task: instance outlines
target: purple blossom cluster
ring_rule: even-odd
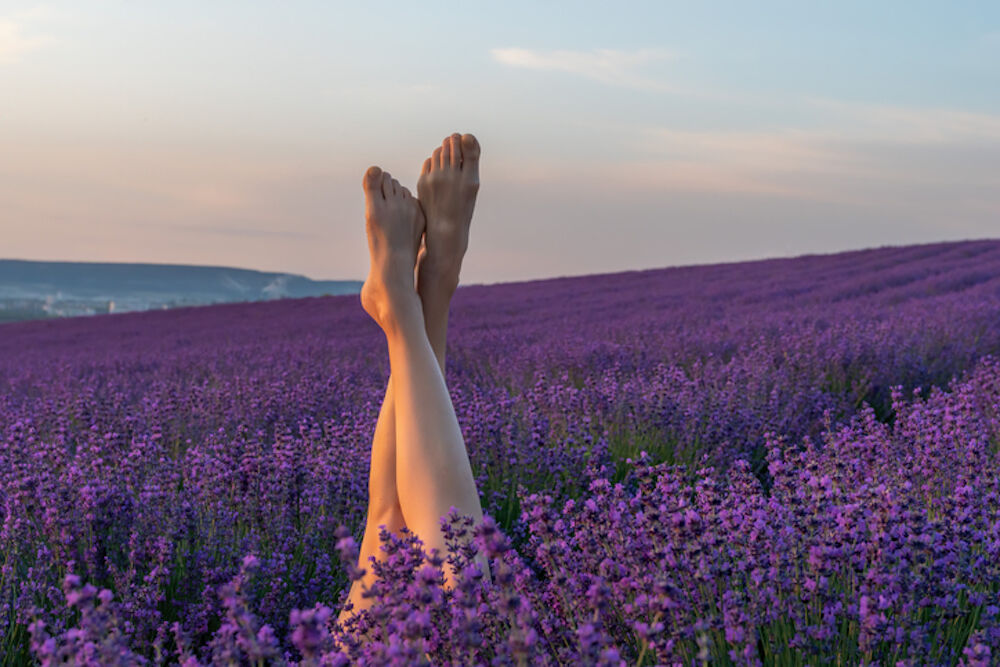
[[[488,517],[479,526],[457,513],[443,519],[450,552],[426,554],[416,536],[383,534],[384,561],[370,564],[380,576],[369,608],[344,627],[334,622],[353,579],[365,509],[371,438],[388,371],[384,341],[352,297],[338,297],[3,325],[0,334],[0,659],[6,663],[79,664],[672,664],[992,664],[1000,652],[1000,362],[1000,247],[999,242],[967,242],[460,289],[453,306],[448,381]],[[472,559],[478,549],[490,558],[492,584]],[[455,588],[442,589],[445,560],[459,573]]]

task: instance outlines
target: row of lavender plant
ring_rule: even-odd
[[[521,555],[489,516],[480,526],[454,513],[445,523],[450,553],[425,555],[416,537],[383,534],[389,558],[375,566],[382,582],[374,591],[374,606],[344,627],[331,623],[336,611],[321,603],[290,613],[289,640],[298,652],[284,651],[274,629],[252,611],[265,593],[257,557],[245,557],[238,574],[221,588],[225,616],[200,659],[217,664],[424,664],[785,664],[991,665],[1000,641],[1000,363],[988,359],[948,394],[935,389],[928,400],[905,401],[900,391],[893,394],[894,424],[887,427],[869,410],[798,452],[779,439],[770,440],[767,461],[773,484],[768,495],[742,459],[722,475],[715,468],[653,465],[644,452],[624,483],[611,484],[602,470],[589,469],[586,499],[556,503],[551,495],[522,492],[531,548]],[[134,664],[144,660],[129,648],[112,592],[84,585],[72,574],[64,582],[66,600],[80,615],[79,626],[55,636],[38,620],[30,628],[34,648],[47,665],[81,655],[99,664]],[[162,655],[164,638],[177,646],[185,665],[201,665],[180,625],[158,640],[157,654]],[[336,533],[345,568],[356,579],[357,543],[344,528]],[[494,583],[489,585],[471,556],[477,548],[489,554]],[[443,590],[445,558],[461,573],[455,588]]]
[[[251,613],[266,636],[253,641],[297,660],[296,634],[325,614],[313,605],[335,606],[349,581],[336,546],[349,547],[339,526],[361,537],[370,441],[387,368],[379,334],[351,298],[336,298],[3,326],[0,332],[0,499],[6,512],[0,536],[0,650],[7,662],[27,658],[33,626],[37,655],[68,648],[85,623],[112,624],[121,635],[112,641],[150,659],[221,658]],[[532,493],[551,496],[553,507],[599,499],[583,472],[635,493],[641,469],[628,460],[647,450],[653,462],[704,464],[728,474],[735,460],[747,460],[766,497],[780,487],[767,456],[776,436],[793,445],[834,429],[867,401],[875,405],[875,424],[897,418],[888,389],[895,384],[929,390],[1000,349],[1000,244],[984,242],[860,252],[837,256],[648,272],[460,290],[454,309],[449,381],[485,503],[528,567],[544,580],[546,563],[536,554]],[[639,634],[610,634],[622,658],[638,659]],[[642,660],[667,660],[668,652],[649,647]],[[609,544],[577,542],[594,557]],[[760,623],[748,633],[783,641]],[[632,525],[637,541],[649,527]],[[568,616],[554,626],[576,628]]]

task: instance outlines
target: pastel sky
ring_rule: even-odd
[[[422,159],[452,130],[475,132],[484,147],[482,186],[464,279],[472,283],[721,261],[953,239],[1000,237],[1000,3],[895,1],[681,2],[428,2],[74,1],[41,5],[0,0],[0,258],[212,264],[294,272],[318,278],[362,278],[367,270],[360,177],[368,164],[379,164],[412,188]]]

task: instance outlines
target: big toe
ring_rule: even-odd
[[[478,167],[481,150],[479,142],[473,134],[465,134],[461,136],[461,143],[463,163],[463,170],[470,168],[477,177],[478,175]]]
[[[376,166],[372,166],[367,169],[363,178],[363,188],[367,194],[381,193],[383,173],[380,167]]]

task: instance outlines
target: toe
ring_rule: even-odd
[[[396,178],[391,179],[392,188],[392,192],[394,196],[398,196],[403,188]]]
[[[455,133],[449,137],[448,141],[451,147],[451,166],[458,168],[461,166],[463,156],[461,144],[461,134]]]
[[[469,170],[471,175],[478,180],[478,171],[481,148],[475,136],[471,134],[464,134],[461,138],[463,161],[462,167],[463,171]]]
[[[377,166],[371,166],[365,173],[363,180],[363,188],[366,193],[375,193],[380,191],[382,180],[382,170]]]
[[[441,156],[442,152],[442,147],[439,146],[433,151],[431,161],[432,159],[432,168],[437,170],[442,168]]]
[[[427,158],[424,162],[422,167],[421,174],[422,175],[428,174],[432,168],[432,162],[431,158]]]
[[[441,160],[441,166],[446,168],[452,164],[452,146],[450,137],[444,140],[442,144]]]
[[[383,196],[387,199],[391,197],[393,193],[392,184],[392,179],[391,175],[387,172],[382,172],[382,182],[381,187]]]
[[[461,136],[461,143],[463,156],[463,160],[478,161],[480,154],[480,146],[475,136],[471,134],[466,134]]]

